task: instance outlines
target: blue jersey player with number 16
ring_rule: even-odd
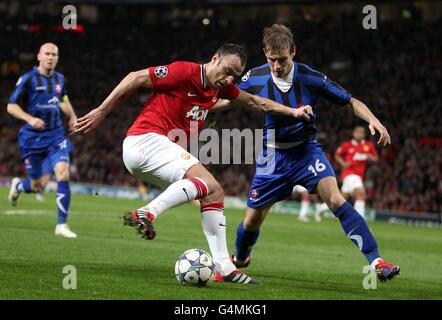
[[[250,262],[251,251],[259,236],[259,229],[273,204],[290,196],[295,185],[301,185],[309,191],[318,193],[339,220],[346,234],[365,256],[381,281],[390,280],[400,273],[400,267],[384,262],[379,253],[377,243],[365,221],[358,213],[343,197],[339,191],[334,171],[324,154],[320,145],[316,140],[316,129],[315,120],[317,99],[322,98],[336,104],[351,107],[356,115],[367,122],[373,136],[377,131],[380,135],[378,144],[386,145],[390,143],[388,131],[362,102],[354,98],[344,89],[321,73],[304,64],[293,61],[296,51],[292,33],[286,26],[276,24],[265,29],[263,35],[263,49],[268,63],[250,70],[242,79],[239,88],[243,90],[275,101],[294,108],[307,105],[312,107],[313,113],[310,122],[267,113],[264,131],[264,147],[257,161],[256,171],[249,193],[248,206],[244,220],[237,228],[236,245],[236,253],[231,259],[237,267],[246,267]],[[261,159],[273,152],[273,160],[263,165]]]
[[[67,225],[67,218],[69,213],[70,203],[69,170],[69,159],[68,144],[62,124],[60,110],[69,117],[69,124],[71,131],[76,123],[76,116],[67,96],[63,74],[55,71],[59,56],[57,46],[52,43],[46,43],[41,46],[37,56],[39,65],[20,77],[10,98],[7,108],[8,113],[18,119],[26,122],[19,132],[18,142],[20,150],[20,155],[30,179],[21,180],[17,178],[13,178],[8,198],[12,206],[16,206],[18,202],[20,193],[40,192],[42,188],[43,164],[47,158],[55,174],[58,185],[56,196],[56,202],[58,210],[58,220],[54,234],[70,238],[78,237]]]

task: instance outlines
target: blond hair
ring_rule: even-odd
[[[292,50],[296,47],[291,30],[287,27],[281,24],[274,24],[270,27],[266,27],[263,32],[263,47],[266,52],[279,53],[288,49]]]

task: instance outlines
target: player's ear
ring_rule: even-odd
[[[296,46],[293,46],[292,53],[292,59],[295,57],[296,53]]]
[[[216,63],[216,62],[220,60],[220,55],[219,53],[215,53],[212,58],[212,62]]]

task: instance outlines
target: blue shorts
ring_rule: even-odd
[[[285,199],[290,196],[295,185],[300,185],[306,188],[310,193],[314,191],[316,186],[321,179],[330,176],[335,177],[334,170],[323,152],[320,144],[315,140],[309,141],[290,149],[284,149],[264,148],[261,152],[257,160],[256,172],[251,185],[248,197],[248,207],[253,208],[258,208],[270,203],[277,202]],[[267,159],[266,164],[264,160]]]
[[[20,152],[22,156],[25,168],[26,171],[30,178],[34,180],[38,179],[44,175],[52,173],[54,167],[57,163],[62,162],[70,163],[69,153],[67,146],[67,141],[64,137],[63,139],[55,139],[54,141],[44,148],[38,149],[34,147],[31,151],[27,148],[23,146],[20,146]]]
[[[43,159],[42,166],[42,175],[52,175],[53,171],[53,165],[52,167],[51,162],[49,158],[50,157],[47,157]]]
[[[52,175],[54,171],[49,157],[47,157],[43,160],[42,169],[42,175]],[[73,147],[72,143],[69,139],[65,139],[67,140],[67,149],[69,156],[69,162],[72,163],[72,157]]]

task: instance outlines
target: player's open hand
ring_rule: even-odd
[[[76,124],[74,127],[75,129],[75,133],[80,133],[84,134],[88,133],[94,129],[103,121],[105,117],[104,113],[101,109],[97,108],[95,109],[94,109],[84,116],[77,119]]]
[[[391,139],[389,134],[386,128],[377,120],[369,122],[369,127],[371,134],[371,135],[375,135],[376,131],[379,132],[380,136],[378,141],[377,144],[381,144],[384,146],[391,144]]]
[[[310,122],[311,120],[311,116],[313,116],[313,110],[311,106],[310,105],[306,105],[295,109],[291,109],[293,110],[293,114],[295,118],[304,120]]]
[[[29,119],[28,123],[32,128],[37,129],[42,129],[45,125],[44,121],[39,118],[35,117],[31,117],[33,118]]]

